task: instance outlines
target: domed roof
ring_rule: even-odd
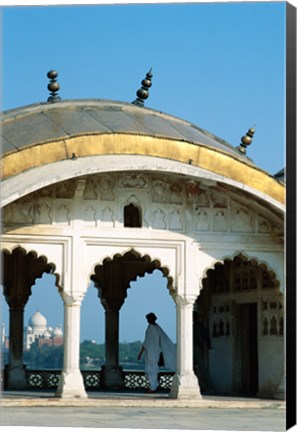
[[[237,149],[222,139],[182,119],[152,109],[140,107],[128,103],[97,99],[90,99],[86,100],[66,100],[53,103],[40,103],[4,112],[2,116],[2,150],[4,154],[20,150],[27,146],[53,141],[57,141],[80,135],[108,134],[117,133],[142,135],[180,140],[211,147],[230,154],[239,159],[248,160]]]
[[[48,328],[43,334],[43,337],[47,339],[51,338],[51,333]]]
[[[29,320],[29,326],[33,329],[37,327],[45,327],[45,329],[47,325],[47,321],[45,317],[38,311],[34,313]]]
[[[53,331],[53,336],[57,337],[59,336],[63,336],[63,332],[62,331],[61,326],[57,326]]]
[[[284,183],[286,183],[286,171],[284,167],[283,169],[282,169],[275,174],[274,177],[276,178]]]
[[[62,100],[53,103],[49,102],[39,103],[2,113],[0,126],[2,137],[2,184],[1,205],[3,206],[39,188],[41,183],[46,186],[62,180],[97,172],[110,171],[115,165],[110,159],[121,158],[121,163],[117,165],[117,170],[127,170],[126,166],[142,166],[149,167],[159,165],[163,171],[164,162],[179,164],[181,170],[188,172],[189,168],[203,170],[204,175],[215,174],[222,181],[248,190],[252,193],[270,199],[283,209],[285,196],[283,185],[274,177],[259,168],[241,151],[222,139],[185,120],[151,109],[128,103],[97,99],[86,100]]]

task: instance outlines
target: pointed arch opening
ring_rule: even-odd
[[[248,396],[258,396],[271,397],[282,376],[283,352],[281,348],[283,341],[284,302],[279,280],[276,274],[268,264],[254,257],[249,257],[241,252],[234,256],[215,263],[212,268],[206,269],[205,276],[202,281],[202,289],[194,305],[194,313],[202,314],[204,323],[209,333],[211,346],[206,359],[207,369],[217,392],[224,394],[234,394]],[[273,371],[268,371],[265,362],[270,357],[277,357],[278,361],[274,363]],[[194,346],[198,342],[194,338]]]
[[[97,289],[98,300],[104,308],[105,329],[104,333],[105,349],[105,362],[101,369],[101,383],[103,388],[121,388],[125,387],[123,370],[131,366],[131,361],[127,358],[119,356],[119,345],[127,343],[136,343],[139,349],[144,336],[146,324],[145,315],[153,310],[147,308],[154,308],[157,315],[159,314],[159,323],[165,327],[166,317],[162,317],[166,308],[163,301],[165,297],[171,305],[170,316],[167,320],[171,326],[171,336],[175,334],[175,306],[169,294],[173,295],[173,279],[169,275],[169,269],[162,266],[158,259],[153,259],[148,255],[143,255],[134,249],[130,249],[122,254],[117,253],[111,257],[104,258],[101,264],[96,265],[90,277],[93,287]],[[137,363],[136,354],[133,368],[143,371],[143,365]],[[149,297],[152,302],[148,304]]]
[[[57,319],[58,304],[61,308],[60,318],[62,323],[63,313],[62,300],[57,291],[61,289],[58,285],[59,275],[54,273],[56,264],[48,263],[46,256],[40,256],[34,251],[27,252],[24,248],[17,246],[10,251],[4,248],[1,252],[2,268],[2,281],[3,295],[6,300],[3,304],[3,321],[4,327],[2,336],[5,340],[7,350],[4,379],[4,388],[19,389],[26,388],[30,369],[44,369],[62,366],[54,362],[58,356],[42,355],[47,348],[62,345],[62,326],[60,322],[55,326],[50,322],[51,317]]]

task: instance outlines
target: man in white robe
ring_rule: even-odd
[[[157,317],[153,312],[146,315],[148,326],[146,330],[145,337],[141,350],[138,356],[139,361],[144,351],[145,355],[145,371],[148,376],[150,385],[149,392],[155,392],[159,384],[158,379],[160,353],[162,352],[164,360],[164,365],[167,369],[175,371],[176,365],[176,350],[175,345],[161,327],[156,322]]]

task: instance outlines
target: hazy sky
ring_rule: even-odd
[[[188,120],[237,146],[241,138],[251,126],[256,126],[256,132],[248,154],[258,166],[272,174],[284,167],[285,139],[285,2],[263,2],[221,3],[100,5],[86,6],[52,6],[2,7],[3,42],[2,64],[3,74],[3,90],[2,109],[6,110],[47,100],[47,73],[51,68],[59,71],[60,95],[62,99],[99,98],[129,102],[134,100],[141,81],[149,69],[153,67],[153,83],[146,106]],[[121,315],[121,340],[131,341],[143,338],[145,323],[144,314],[154,309],[159,317],[159,322],[175,338],[175,307],[164,285],[155,278],[131,289]],[[82,311],[82,339],[104,340],[103,310],[96,296],[96,290],[92,287],[86,296]],[[53,287],[47,285],[48,292],[53,291],[53,300],[49,302],[40,287],[34,288],[25,316],[25,324],[37,307],[48,319],[49,325],[54,326],[63,322],[63,312],[61,300]],[[157,297],[150,292],[144,299],[143,294],[149,289],[159,289]],[[5,304],[4,318],[6,323],[7,312]],[[43,297],[45,305],[40,305]]]

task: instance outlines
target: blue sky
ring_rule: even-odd
[[[145,4],[74,6],[52,6],[2,7],[2,29],[3,37],[2,52],[3,88],[2,109],[6,110],[47,100],[48,95],[46,74],[51,68],[59,71],[60,95],[62,99],[95,98],[110,99],[129,102],[134,100],[141,81],[151,66],[153,70],[153,83],[146,106],[187,120],[211,132],[236,146],[240,143],[240,139],[252,125],[257,127],[252,146],[248,150],[248,154],[259,167],[273,174],[284,167],[285,142],[285,2],[222,2],[218,3]],[[137,286],[129,295],[130,306],[125,304],[128,325],[121,335],[122,340],[142,339],[145,326],[144,317],[142,328],[139,322],[148,310],[143,311]],[[61,304],[56,308],[46,304],[44,312],[34,300],[31,296],[25,322],[38,306],[53,327],[63,321],[63,312]],[[165,289],[161,287],[166,296],[159,322],[174,337],[175,321],[172,317],[174,306]],[[102,339],[103,309],[91,324],[84,324],[82,309],[82,338]],[[159,281],[149,282],[143,284],[144,289],[162,285]],[[88,293],[83,308],[89,300],[89,310],[95,303]],[[148,299],[153,297],[150,292],[142,303],[148,307]],[[58,316],[51,317],[52,309],[61,311]],[[157,307],[156,301],[152,306]]]
[[[230,3],[149,4],[73,6],[46,6],[4,7],[2,15],[3,29],[3,110],[46,100],[48,96],[46,73],[51,69],[59,71],[60,95],[63,99],[88,98],[103,98],[129,102],[134,100],[136,91],[149,68],[153,68],[153,84],[146,106],[186,119],[224,139],[234,145],[238,145],[241,137],[250,126],[256,125],[256,135],[248,153],[256,164],[273,174],[284,166],[285,78],[285,2],[252,2]]]

